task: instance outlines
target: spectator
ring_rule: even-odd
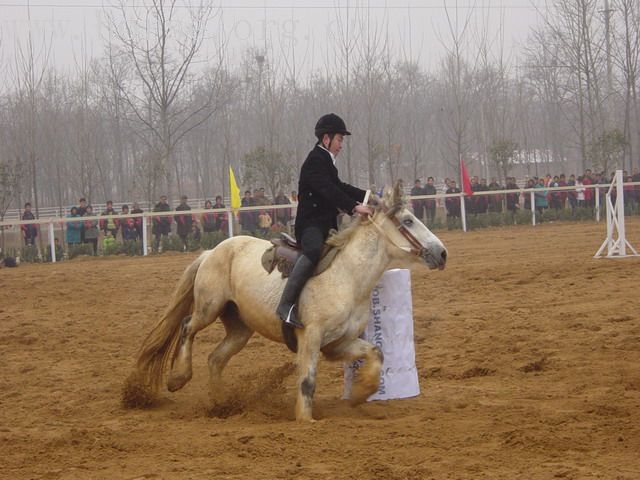
[[[84,198],[80,198],[79,201],[78,214],[83,217],[86,215],[87,207],[88,207],[86,199],[83,197]]]
[[[296,207],[291,209],[291,225],[293,226],[295,223],[295,219],[297,211],[298,197],[297,190],[296,192],[295,190],[291,192],[290,199],[292,204],[296,206]]]
[[[467,214],[475,214],[479,213],[479,196],[465,196],[464,200]],[[470,184],[472,192],[476,192],[480,190],[480,186],[479,181],[477,176],[473,176],[470,180]],[[450,184],[455,182],[451,179]]]
[[[447,218],[459,218],[461,214],[460,201],[460,197],[446,197],[445,202],[447,213]],[[454,180],[450,180],[449,184],[449,188],[444,192],[447,194],[452,194],[461,193],[461,190],[456,186],[456,182]]]
[[[199,226],[197,222],[194,221],[192,225],[192,230],[191,234],[193,239],[196,244],[200,243],[201,239],[201,231]]]
[[[579,176],[576,181],[575,186],[576,184],[576,191],[575,195],[576,201],[578,207],[582,208],[586,206],[586,191],[583,185],[584,176]]]
[[[291,219],[291,208],[282,208],[276,210],[275,215],[276,222],[282,226],[287,226]],[[291,204],[290,200],[287,197],[282,190],[280,190],[274,200],[274,205],[287,205]]]
[[[56,260],[57,261],[62,261],[64,258],[64,251],[62,247],[58,238],[54,238],[54,249]],[[51,251],[51,247],[49,246],[51,260],[53,259],[53,255]]]
[[[35,245],[35,240],[38,234],[37,224],[31,223],[33,224],[25,224],[21,225],[21,229],[23,234],[24,241],[27,246],[31,245]],[[35,217],[31,209],[31,203],[27,202],[24,206],[24,211],[20,219],[24,221],[29,220],[35,220]]]
[[[92,244],[93,256],[97,255],[98,251],[98,247],[97,246],[98,242],[99,234],[98,220],[92,220],[88,219],[83,222],[84,239],[85,237],[84,243]],[[85,212],[84,217],[90,217],[94,216],[93,209],[91,205],[87,205],[84,210]]]
[[[542,178],[538,180],[538,184],[534,186],[534,188],[540,190],[535,192],[534,196],[535,200],[535,207],[539,214],[542,215],[543,211],[548,208],[547,192],[545,189],[545,180],[546,179]]]
[[[84,197],[79,199],[79,201],[78,214],[82,217],[84,217],[86,213],[87,207],[87,202],[85,198]],[[81,243],[86,243],[85,240],[84,222],[83,222],[81,230]]]
[[[66,239],[68,245],[73,246],[77,245],[81,243],[81,236],[80,234],[82,226],[82,221],[71,221],[67,222]],[[78,208],[75,206],[71,208],[70,213],[66,218],[81,218],[78,212]]]
[[[425,206],[427,221],[429,226],[433,226],[435,221],[436,205],[436,199],[435,198],[431,199],[425,199]],[[428,176],[427,182],[423,188],[423,195],[437,195],[437,190],[434,184],[434,179],[432,176]]]
[[[524,202],[524,209],[530,211],[536,206],[531,206],[531,192],[527,191],[528,192],[523,192]],[[535,188],[537,182],[533,179],[528,179],[525,188],[528,190]]]
[[[555,210],[561,209],[560,195],[560,191],[551,191],[549,197],[550,203],[550,207]],[[559,178],[556,174],[552,179],[547,186],[551,188],[555,188],[559,187]]]
[[[489,196],[485,195],[481,195],[476,197],[476,213],[487,213],[489,204]],[[489,187],[488,187],[486,178],[481,178],[480,183],[477,187],[477,192],[484,192],[489,191]]]
[[[489,207],[490,212],[498,213],[502,213],[502,194],[495,194],[488,197]],[[504,190],[504,188],[498,183],[496,178],[492,176],[491,182],[488,186],[488,191],[493,191]]]
[[[141,240],[143,237],[143,221],[146,220],[142,217],[137,217],[133,219],[134,221],[134,227],[136,231],[136,239]],[[131,214],[142,214],[143,212],[138,203],[139,202],[133,202]]]
[[[261,210],[258,217],[259,227],[260,231],[263,236],[267,235],[272,225],[272,219],[267,210]]]
[[[225,231],[228,229],[227,212],[214,212],[214,231]],[[215,204],[213,205],[213,209],[222,209],[226,208],[222,200],[222,197],[218,195],[215,198]]]
[[[175,215],[174,218],[176,222],[177,228],[177,233],[182,241],[183,245],[183,251],[187,251],[188,247],[188,236],[192,230],[193,219],[192,215],[180,214],[182,215]],[[182,195],[180,203],[176,209],[176,211],[188,211],[192,209],[187,203],[188,199],[186,195]]]
[[[516,193],[506,193],[506,205],[507,211],[513,214],[517,211],[519,207],[519,203],[518,199],[519,195],[517,191],[519,190],[514,177],[508,177],[506,180],[505,190],[512,190]]]
[[[414,215],[422,222],[424,222],[424,218],[425,202],[423,199],[413,199],[412,197],[411,202],[412,206]],[[424,195],[424,191],[420,179],[416,179],[413,187],[410,192],[410,197],[420,196]]]
[[[585,206],[593,208],[595,204],[595,197],[593,188],[587,188],[588,186],[593,185],[593,179],[591,175],[591,170],[587,169],[584,174],[582,182],[585,188],[584,192],[585,200]]]
[[[240,222],[243,230],[255,235],[257,224],[255,220],[254,211],[240,211]],[[241,207],[248,207],[255,206],[255,202],[251,194],[251,190],[246,190],[241,202]]]
[[[115,239],[118,229],[118,221],[112,217],[117,214],[113,207],[113,202],[109,199],[106,204],[106,209],[102,212],[102,216],[108,217],[106,219],[100,220],[100,226],[106,235],[109,231],[114,239]]]
[[[565,209],[566,207],[566,201],[568,197],[568,192],[565,190],[557,192],[559,193],[560,209]],[[558,187],[567,187],[568,185],[565,174],[562,174],[559,176]]]
[[[633,187],[636,210],[640,205],[640,185],[634,185]],[[632,172],[632,180],[635,184],[635,182],[640,182],[640,171],[638,168],[634,168]]]
[[[216,218],[214,212],[204,212],[201,216],[200,220],[204,233],[211,233],[215,231],[216,222]],[[211,200],[206,200],[205,203],[204,208],[208,210],[213,208]]]
[[[120,219],[119,223],[123,242],[129,242],[137,240],[137,232],[135,226],[135,222],[133,218],[129,217]],[[128,205],[122,205],[122,215],[126,215],[130,214]]]
[[[577,205],[577,197],[576,190],[569,190],[566,194],[566,198],[567,198],[573,214]],[[567,182],[566,186],[576,187],[576,180],[575,175],[571,174]]]
[[[630,210],[635,213],[636,207],[636,202],[635,191],[633,185],[624,185],[623,189],[624,191],[624,198],[625,204],[629,205]],[[632,176],[627,174],[624,178],[624,183],[629,183],[633,182]]]
[[[165,215],[167,216],[153,216],[153,223],[152,232],[154,236],[154,250],[159,253],[160,249],[160,242],[162,237],[170,235],[172,219],[171,216]],[[154,207],[153,212],[169,212],[171,209],[168,204],[166,196],[162,195],[159,202]]]

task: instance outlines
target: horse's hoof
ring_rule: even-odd
[[[191,379],[191,375],[170,375],[167,382],[167,387],[170,392],[174,392],[180,389]]]
[[[350,405],[353,407],[357,406],[366,402],[367,399],[372,393],[361,391],[355,386],[352,390],[349,400]]]
[[[306,416],[304,417],[300,417],[296,418],[296,421],[300,423],[310,423],[312,424],[317,423],[317,420],[311,417],[306,417]]]

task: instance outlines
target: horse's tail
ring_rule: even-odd
[[[164,370],[179,339],[181,330],[181,321],[192,312],[194,297],[194,286],[196,275],[200,266],[208,252],[204,252],[183,273],[174,292],[172,300],[161,318],[155,325],[144,341],[137,356],[136,369],[132,377],[139,388],[150,389],[150,394],[155,394],[162,383]]]

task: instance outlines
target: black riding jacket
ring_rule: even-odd
[[[366,191],[350,185],[341,181],[338,176],[338,171],[333,163],[330,153],[318,145],[310,152],[301,169],[298,190],[298,205],[295,226],[295,233],[297,238],[301,238],[302,231],[310,226],[320,227],[326,236],[330,229],[337,229],[337,216],[341,210],[351,215],[358,202],[364,201]]]

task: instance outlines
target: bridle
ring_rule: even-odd
[[[395,214],[390,214],[389,211],[383,208],[382,212],[384,215],[384,221],[389,218],[391,220],[398,231],[409,243],[412,247],[402,246],[395,242],[380,225],[377,224],[371,216],[371,222],[375,227],[382,234],[396,247],[406,252],[419,257],[424,257],[428,251],[428,249],[424,248],[420,242],[416,238],[398,219]]]

